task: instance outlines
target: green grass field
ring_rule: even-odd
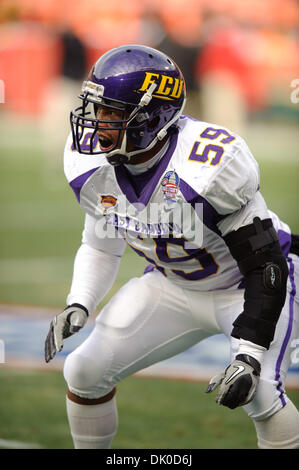
[[[44,159],[41,142],[38,138],[31,141],[29,136],[2,125],[0,189],[0,209],[1,213],[0,236],[0,302],[63,307],[71,280],[73,257],[80,243],[83,215],[64,179],[60,163],[51,165]],[[132,377],[120,384],[117,396],[120,420],[119,431],[113,444],[113,448],[256,448],[256,441],[253,426],[242,410],[231,411],[216,405],[213,396],[204,395],[204,384]],[[64,400],[65,386],[61,372],[46,371],[16,370],[0,365],[0,438],[38,444],[45,448],[71,448],[72,444],[68,429]],[[298,136],[284,127],[282,134],[267,129],[267,139],[263,139],[263,132],[255,130],[253,142],[249,141],[261,168],[261,189],[270,209],[278,213],[283,220],[291,225],[293,231],[299,233],[298,205],[299,201],[299,171]],[[126,251],[116,283],[102,303],[103,305],[131,276],[142,274],[145,263],[132,252]],[[293,391],[289,394],[299,407],[299,392]]]
[[[111,448],[118,449],[180,449],[256,449],[256,438],[253,424],[241,409],[231,410],[216,405],[213,398],[204,393],[204,384],[135,377],[130,377],[118,385],[117,399],[119,414],[119,429]],[[0,438],[34,444],[49,449],[68,449],[73,447],[68,428],[65,407],[65,384],[61,372],[47,372],[11,370],[0,370],[1,385],[0,390],[1,413],[0,426]],[[290,396],[294,403],[299,407],[299,393],[290,390]]]

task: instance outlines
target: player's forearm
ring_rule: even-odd
[[[87,308],[91,313],[108,292],[114,283],[120,264],[120,257],[97,250],[86,244],[82,244],[77,252],[74,263],[73,277],[70,291],[67,297],[67,305],[75,303],[81,304]]]
[[[277,236],[270,219],[262,220],[256,218],[253,223],[236,231],[224,237],[227,244],[232,254],[237,261],[239,268],[245,279],[245,294],[244,311],[238,316],[233,325],[232,336],[245,340],[262,347],[268,349],[273,339],[277,323],[285,300],[288,269],[286,261],[281,249]]]

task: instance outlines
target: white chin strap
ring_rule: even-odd
[[[167,135],[167,131],[169,127],[173,125],[179,118],[183,111],[185,105],[186,99],[185,98],[181,107],[171,120],[160,130],[156,136],[152,141],[146,148],[127,152],[126,148],[127,146],[127,132],[125,131],[121,146],[121,147],[112,151],[106,154],[109,158],[115,155],[125,155],[128,159],[128,164],[132,156],[149,151],[160,141]],[[142,97],[138,106],[142,107],[148,105],[152,98],[152,94],[155,89],[157,85],[154,83],[152,83],[148,90]],[[137,113],[133,112],[127,124],[129,124],[135,117]]]

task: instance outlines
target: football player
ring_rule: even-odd
[[[45,361],[50,361],[63,346],[64,339],[81,329],[113,284],[126,244],[149,262],[142,277],[132,279],[111,299],[98,316],[92,333],[65,361],[64,374],[67,385],[67,413],[75,448],[109,448],[117,429],[116,384],[127,376],[179,353],[209,336],[224,333],[230,342],[231,362],[223,373],[211,379],[206,392],[217,390],[216,402],[232,409],[241,406],[255,423],[259,448],[299,448],[299,413],[286,394],[284,384],[290,361],[290,346],[293,339],[298,338],[299,298],[295,288],[299,278],[298,241],[287,225],[268,209],[259,189],[259,171],[257,163],[243,139],[225,127],[196,120],[182,114],[186,97],[184,77],[175,63],[162,52],[139,45],[127,45],[108,51],[94,65],[82,88],[81,105],[71,112],[71,133],[66,143],[64,168],[67,179],[86,215],[81,245],[75,257],[73,278],[65,309],[52,320],[45,346]]]

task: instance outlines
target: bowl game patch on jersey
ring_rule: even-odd
[[[164,176],[161,182],[164,194],[164,200],[170,201],[172,202],[176,202],[176,196],[178,192],[179,182],[179,178],[176,172],[174,171],[168,171]]]

